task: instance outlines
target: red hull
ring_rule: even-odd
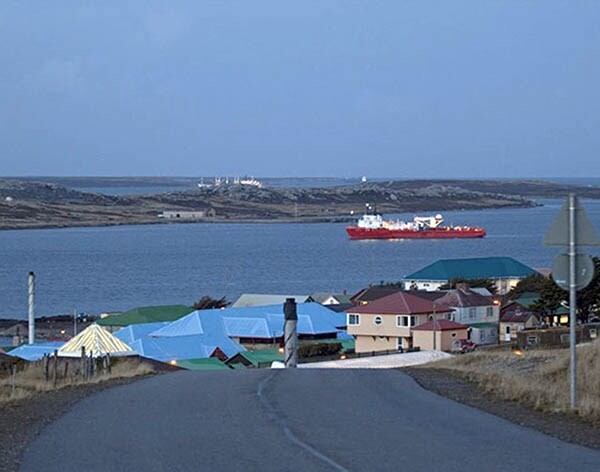
[[[346,230],[351,240],[380,239],[440,239],[473,238],[482,238],[487,234],[484,228],[475,228],[461,229],[444,227],[435,229],[413,230],[393,230],[382,228],[370,229],[355,227],[347,227]]]

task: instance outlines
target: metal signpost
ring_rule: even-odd
[[[553,268],[553,277],[556,283],[562,288],[569,291],[570,365],[569,369],[570,391],[570,402],[572,410],[577,407],[577,395],[576,374],[577,370],[576,353],[576,292],[589,284],[594,276],[594,264],[589,256],[578,252],[578,246],[600,245],[600,241],[585,211],[574,194],[569,194],[566,202],[563,206],[544,239],[544,245],[568,247],[568,253],[557,256]]]

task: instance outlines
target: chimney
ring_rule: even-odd
[[[34,310],[35,306],[35,276],[34,272],[30,272],[28,279],[28,344],[34,344],[35,340],[35,314]]]
[[[298,348],[297,337],[297,306],[294,298],[287,298],[283,308],[284,312],[284,362],[286,368],[297,368],[297,352]]]

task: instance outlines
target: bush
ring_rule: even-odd
[[[298,353],[299,358],[305,358],[318,357],[329,356],[339,354],[342,349],[342,344],[338,342],[333,343],[321,343],[303,344],[299,346]]]

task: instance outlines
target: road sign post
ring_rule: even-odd
[[[556,258],[553,270],[553,277],[557,284],[569,292],[569,324],[570,358],[569,373],[570,395],[570,404],[572,410],[577,408],[577,374],[576,337],[576,328],[577,290],[581,289],[588,285],[592,279],[594,266],[589,256],[578,253],[578,247],[588,245],[600,245],[600,241],[589,219],[574,194],[569,194],[567,201],[553,223],[544,239],[546,245],[568,247],[567,260],[569,264],[565,264],[564,255],[560,255]]]

